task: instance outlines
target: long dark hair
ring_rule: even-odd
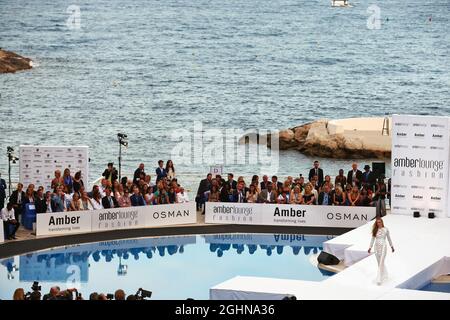
[[[375,237],[376,237],[376,235],[378,231],[378,227],[377,222],[380,221],[382,222],[382,226],[384,227],[384,223],[382,219],[381,218],[377,218],[374,223],[372,230],[372,236]]]
[[[175,171],[175,167],[174,169],[173,161],[169,159],[166,163],[166,170],[168,173],[170,166],[169,168],[169,163],[171,163],[171,167],[174,173]]]

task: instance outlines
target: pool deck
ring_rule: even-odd
[[[300,227],[292,226],[274,226],[252,225],[212,224],[205,224],[205,216],[201,212],[197,212],[197,223],[193,224],[175,225],[143,228],[137,229],[127,229],[75,234],[65,235],[41,236],[36,236],[29,230],[25,229],[21,226],[16,235],[17,240],[5,240],[5,242],[0,244],[0,259],[35,251],[67,245],[122,239],[165,236],[201,234],[234,233],[271,233],[294,234],[329,235],[339,235],[349,231],[349,228]]]
[[[375,281],[377,270],[376,260],[374,256],[367,253],[370,239],[371,222],[328,241],[324,245],[324,250],[334,247],[342,252],[342,248],[349,249],[354,253],[348,256],[354,259],[348,267],[335,275],[321,282],[276,279],[252,277],[235,277],[210,289],[210,295],[211,299],[229,299],[235,297],[242,298],[251,293],[252,298],[270,298],[277,299],[288,294],[295,295],[299,300],[322,299],[336,300],[349,299],[439,299],[450,300],[450,294],[417,290],[436,278],[450,273],[450,218],[429,219],[424,217],[416,219],[409,216],[389,215],[384,217],[385,225],[389,228],[395,249],[395,253],[387,252],[386,265],[389,275],[388,280],[380,286],[376,285]]]

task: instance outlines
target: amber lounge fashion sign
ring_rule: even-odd
[[[425,215],[432,211],[438,217],[445,217],[448,212],[447,208],[449,157],[449,145],[450,141],[449,130],[449,117],[398,115],[393,115],[392,144],[392,185],[391,189],[392,213],[412,215],[415,210]]]
[[[207,202],[205,209],[205,223],[235,224],[256,225],[287,226],[329,227],[344,228],[353,228],[358,227],[366,223],[375,217],[376,212],[374,207],[353,207],[337,206],[303,205],[275,204],[247,203],[231,203]]]

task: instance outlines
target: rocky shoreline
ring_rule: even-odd
[[[15,53],[7,51],[0,49],[0,73],[13,73],[17,71],[26,70],[32,68],[32,60],[28,58],[23,57]]]
[[[323,119],[279,131],[279,146],[280,150],[294,149],[308,156],[344,159],[353,159],[374,158],[383,159],[390,158],[391,154],[391,138],[388,133],[383,135],[379,122],[383,123],[383,118],[356,118],[352,119],[334,120]],[[252,138],[259,143],[267,141],[265,136],[256,134],[256,139]],[[247,143],[252,140],[248,134],[240,139],[240,143]],[[359,124],[363,129],[355,129],[354,123],[358,124],[358,121],[363,121]],[[270,139],[268,139],[268,145],[270,148]],[[345,123],[343,126],[339,121]]]

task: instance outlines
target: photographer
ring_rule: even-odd
[[[25,296],[25,300],[36,301],[42,300],[41,299],[41,286],[39,286],[39,282],[35,281],[34,280],[32,287],[31,286],[32,292],[28,292]]]
[[[113,167],[113,163],[111,161],[109,164],[108,162],[107,168],[103,173],[102,175],[105,179],[109,181],[111,186],[113,186],[115,181],[119,180],[118,179],[118,173],[115,167]]]

